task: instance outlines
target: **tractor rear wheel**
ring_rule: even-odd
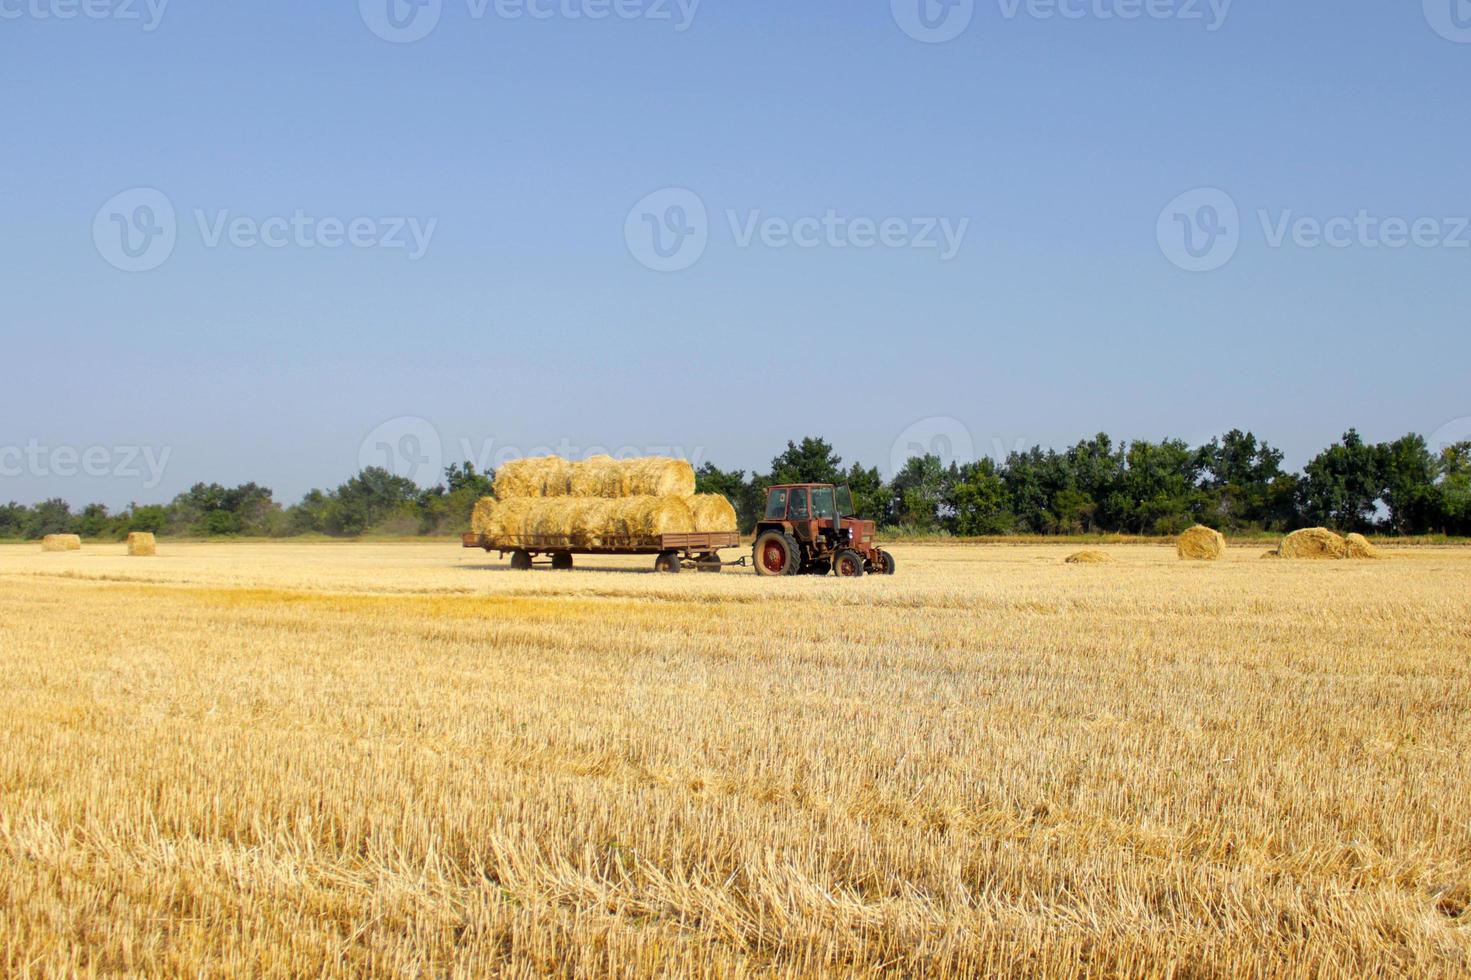
[[[573,556],[569,553],[559,552],[552,555],[552,569],[566,571],[573,569]]]
[[[858,553],[850,549],[845,549],[838,553],[834,560],[834,570],[839,577],[862,577],[864,570],[863,560]]]
[[[510,565],[513,570],[522,571],[530,570],[532,566],[532,557],[530,553],[522,550],[518,550],[512,553],[510,561]]]
[[[758,574],[765,576],[776,576],[797,574],[801,565],[800,549],[792,537],[780,531],[772,530],[764,533],[757,538],[753,548],[753,560]]]
[[[663,573],[676,574],[681,571],[682,561],[680,553],[672,551],[667,551],[660,554],[656,559],[654,568],[656,573]]]

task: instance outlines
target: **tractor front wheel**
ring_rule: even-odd
[[[759,575],[766,576],[776,576],[797,574],[801,565],[800,551],[795,540],[781,531],[772,530],[764,533],[757,538],[753,548],[753,562]]]
[[[873,563],[871,571],[874,574],[889,575],[894,575],[896,570],[895,561],[891,553],[881,549],[878,553],[878,561]]]
[[[838,577],[862,577],[864,573],[864,561],[858,553],[850,549],[846,549],[838,553],[834,561],[834,570]]]

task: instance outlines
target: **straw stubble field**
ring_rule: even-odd
[[[1260,562],[1257,548],[1231,549],[1220,563],[1183,563],[1170,547],[1109,547],[1110,565],[1066,566],[1067,546],[898,546],[898,576],[854,581],[645,574],[646,561],[596,560],[601,571],[516,573],[451,545],[168,544],[144,563],[109,545],[60,554],[0,547],[0,972],[377,973],[788,974],[818,972],[1248,975],[1389,973],[1464,976],[1471,967],[1471,551],[1404,549],[1377,563]]]

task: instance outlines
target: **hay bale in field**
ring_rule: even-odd
[[[625,464],[607,455],[596,455],[571,465],[571,474],[569,482],[570,495],[581,497],[615,498],[625,496]]]
[[[1224,537],[1220,532],[1202,525],[1197,525],[1180,534],[1177,544],[1177,556],[1184,560],[1212,561],[1220,559],[1224,554],[1226,545]]]
[[[81,550],[81,540],[79,536],[68,534],[51,534],[43,536],[42,543],[42,550],[46,552],[59,552]]]
[[[734,508],[724,496],[713,494],[701,494],[689,497],[687,501],[694,524],[693,531],[706,533],[736,532],[739,526],[738,517]]]
[[[156,556],[156,545],[155,534],[148,532],[135,532],[128,533],[127,540],[127,555],[132,556]]]
[[[1348,557],[1348,547],[1344,539],[1335,533],[1324,528],[1309,528],[1293,532],[1283,539],[1279,549],[1283,558],[1298,560],[1340,560]]]
[[[506,463],[497,469],[494,484],[495,494],[498,499],[504,501],[520,498],[551,497],[566,496],[569,492],[572,468],[566,460],[556,456],[547,456],[514,460]]]
[[[1345,545],[1347,552],[1347,557],[1351,559],[1370,560],[1376,560],[1384,557],[1380,550],[1361,534],[1351,533],[1345,537]]]
[[[1279,560],[1283,557],[1279,549],[1273,549],[1267,551],[1261,555],[1261,559],[1266,559]]]
[[[1064,562],[1068,564],[1105,564],[1114,562],[1112,557],[1106,553],[1095,550],[1084,550],[1068,556]]]

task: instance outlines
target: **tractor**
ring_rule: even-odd
[[[759,575],[767,576],[833,573],[841,577],[860,577],[866,573],[892,575],[895,571],[894,557],[874,544],[875,522],[856,518],[850,487],[827,484],[790,484],[769,487],[764,515],[756,526],[752,560]]]

